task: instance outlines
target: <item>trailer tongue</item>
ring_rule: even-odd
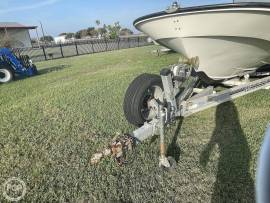
[[[239,79],[239,84],[243,84],[238,86],[218,92],[215,91],[213,86],[204,87],[201,83],[200,79],[194,73],[194,64],[191,63],[187,64],[177,64],[162,70],[159,77],[155,75],[147,74],[140,75],[132,82],[127,91],[124,103],[125,116],[129,122],[139,127],[139,128],[129,134],[128,139],[131,140],[131,143],[138,144],[155,135],[160,135],[160,157],[159,166],[168,169],[175,165],[175,161],[170,157],[166,157],[164,140],[165,134],[165,128],[174,123],[175,120],[180,118],[189,116],[193,114],[221,104],[262,89],[266,89],[270,87],[270,76],[252,81],[251,82],[247,74],[243,79]],[[133,144],[129,144],[130,148],[120,140],[118,147],[118,153],[107,153],[108,156],[111,155],[119,160],[119,157],[124,156],[125,153],[123,151],[132,149]],[[96,153],[92,158],[91,161],[92,165],[97,163],[106,156],[99,154],[99,157]],[[114,143],[106,150],[112,152],[114,147]]]

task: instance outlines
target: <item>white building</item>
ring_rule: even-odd
[[[57,44],[63,43],[61,44],[66,43],[66,35],[63,35],[61,36],[54,37],[54,42]]]
[[[64,35],[60,36],[54,37],[54,42],[57,44],[61,44],[74,42],[75,40],[75,38],[70,38],[66,39],[66,35]]]
[[[10,43],[13,48],[19,48],[32,47],[31,40],[29,32],[30,29],[35,29],[38,27],[36,26],[25,26],[15,22],[0,22],[0,40],[4,40],[7,39],[12,43]]]

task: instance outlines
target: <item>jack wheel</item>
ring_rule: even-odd
[[[151,106],[150,101],[154,99],[158,101],[163,101],[163,87],[161,78],[159,75],[147,74],[142,74],[135,79],[130,85],[126,92],[123,107],[125,116],[128,122],[138,127],[142,126],[146,121],[148,122],[154,119],[156,115],[155,111],[155,107]]]

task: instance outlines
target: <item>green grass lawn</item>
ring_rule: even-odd
[[[0,86],[0,183],[11,177],[17,177],[23,180],[27,186],[27,192],[24,201],[29,202],[51,201],[74,202],[84,200],[91,202],[211,202],[254,202],[254,186],[257,156],[265,129],[270,119],[269,91],[263,90],[217,107],[207,110],[175,123],[167,132],[168,154],[175,157],[179,163],[174,173],[167,173],[158,168],[159,146],[159,139],[153,139],[137,147],[133,153],[128,155],[129,164],[120,168],[110,159],[106,160],[96,167],[89,164],[91,155],[108,144],[117,133],[131,132],[135,128],[128,124],[123,115],[122,104],[125,92],[130,82],[138,75],[145,72],[158,73],[162,67],[177,62],[178,54],[172,54],[156,57],[151,54],[152,47],[146,47],[89,55],[44,62],[37,64],[41,74],[35,77],[18,80],[12,83]],[[5,199],[0,191],[0,200]]]

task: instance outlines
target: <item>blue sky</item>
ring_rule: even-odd
[[[27,25],[39,25],[39,21],[42,21],[46,33],[55,36],[62,32],[75,32],[81,29],[96,25],[95,24],[95,19],[100,19],[103,24],[111,24],[114,22],[119,21],[122,26],[134,29],[132,25],[133,22],[137,17],[154,12],[164,10],[167,6],[171,4],[173,0],[137,0],[133,1],[127,0],[6,0],[2,0],[0,7],[0,20],[6,22],[18,22]],[[182,0],[181,3],[182,7],[197,5],[220,3],[231,2],[227,0]],[[30,34],[34,36],[34,32]]]

